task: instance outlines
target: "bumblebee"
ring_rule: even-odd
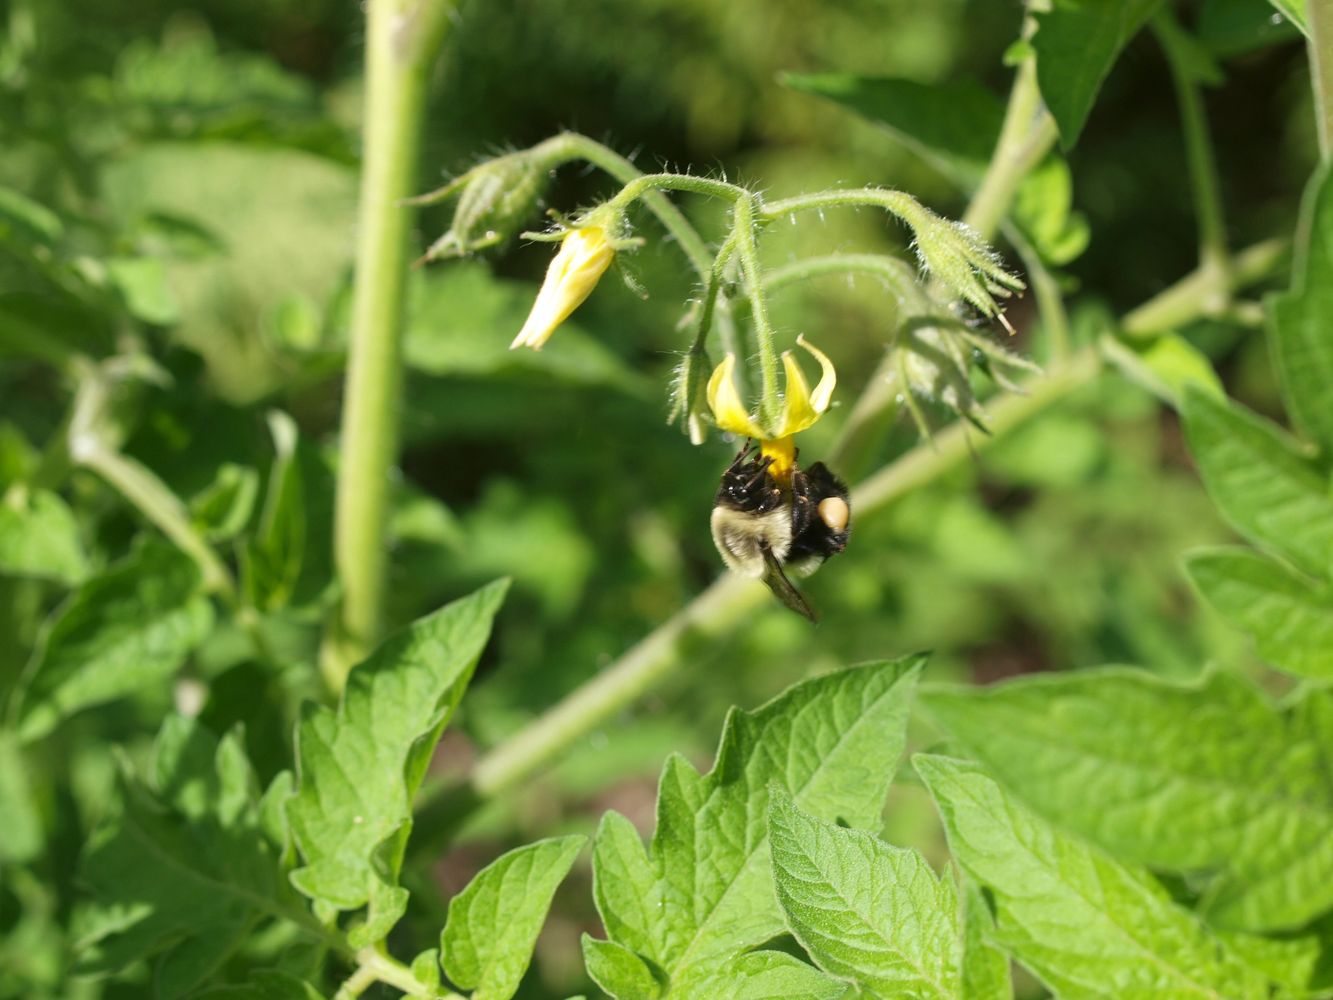
[[[723,560],[733,572],[763,581],[786,606],[813,622],[818,620],[815,612],[787,575],[787,570],[798,576],[809,575],[827,558],[844,550],[849,536],[851,515],[849,490],[821,461],[804,470],[793,464],[787,476],[778,477],[771,469],[773,460],[748,442],[721,477],[711,516],[712,537]]]

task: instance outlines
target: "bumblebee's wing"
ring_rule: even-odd
[[[765,564],[763,581],[782,603],[813,623],[817,623],[818,617],[802,594],[788,579],[779,561],[767,545],[761,546]]]

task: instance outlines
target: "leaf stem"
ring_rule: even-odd
[[[386,567],[386,532],[391,470],[397,459],[404,279],[408,263],[408,234],[415,208],[402,203],[413,193],[429,73],[444,36],[453,0],[368,0],[365,68],[364,149],[352,318],[341,432],[341,460],[337,479],[334,556],[341,597],[325,640],[320,662],[330,689],[340,692],[348,670],[369,651],[381,634]]]
[[[1230,265],[1219,179],[1215,156],[1210,137],[1197,74],[1193,68],[1190,39],[1167,9],[1163,8],[1153,18],[1152,27],[1166,58],[1173,80],[1181,115],[1187,162],[1196,209],[1201,268],[1211,267],[1224,270]]]
[[[1321,160],[1328,162],[1333,156],[1333,0],[1307,0],[1306,13],[1309,29],[1308,53],[1311,66],[1311,79]]]
[[[455,992],[430,990],[415,978],[408,967],[373,947],[368,947],[356,952],[357,970],[341,985],[333,1000],[354,1000],[376,982],[383,983],[396,989],[410,997],[426,1000],[466,1000],[463,996]]]
[[[1131,338],[1148,338],[1204,316],[1216,315],[1221,301],[1223,309],[1234,291],[1256,283],[1272,275],[1289,251],[1290,243],[1286,238],[1273,238],[1252,245],[1232,256],[1230,273],[1219,273],[1216,269],[1200,267],[1165,290],[1125,315],[1121,321],[1121,331]]]
[[[154,473],[133,459],[91,437],[74,441],[73,456],[78,463],[96,473],[117,491],[199,566],[207,590],[221,594],[234,604],[236,598],[236,586],[231,572],[208,543],[190,522],[188,514],[182,502]]]

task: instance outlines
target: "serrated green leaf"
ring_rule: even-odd
[[[286,914],[279,864],[260,827],[254,781],[238,731],[219,741],[191,720],[170,715],[157,739],[150,781],[125,780],[123,810],[94,835],[84,855],[80,876],[94,896],[79,917],[80,972],[93,973],[113,972],[146,958],[156,958],[155,994],[163,998],[181,997],[193,991],[248,939],[257,920]]]
[[[669,997],[708,996],[719,972],[737,953],[757,946],[784,929],[772,888],[766,824],[769,783],[774,782],[793,793],[800,807],[820,817],[836,818],[860,828],[877,826],[885,794],[904,744],[908,705],[923,658],[914,657],[837,672],[800,684],[754,713],[735,711],[729,714],[714,768],[703,777],[681,757],[669,758],[660,782],[656,830],[649,853],[625,818],[608,812],[599,830],[594,851],[594,887],[598,908],[610,939],[632,950],[669,976]]]
[[[43,828],[37,803],[33,796],[28,767],[23,760],[22,751],[15,734],[8,730],[0,730],[0,821],[3,825],[3,832],[0,836],[0,863],[23,863],[31,860],[41,852],[43,845]]]
[[[46,490],[14,491],[0,501],[0,573],[48,579],[74,585],[87,575],[89,567],[79,534],[78,525],[71,510],[59,496]]]
[[[962,898],[963,933],[961,967],[961,995],[969,1000],[1012,1000],[1013,990],[1009,958],[1004,952],[993,944],[994,922],[989,906],[979,886],[971,879],[964,879]]]
[[[411,822],[411,800],[422,779],[432,750],[463,694],[505,594],[507,581],[498,581],[444,607],[386,640],[369,659],[352,670],[339,708],[308,707],[297,729],[298,789],[286,807],[290,828],[307,866],[292,873],[293,883],[304,893],[345,910],[369,903],[376,884],[395,877]]]
[[[769,814],[772,861],[778,899],[792,933],[821,968],[834,977],[859,985],[873,997],[890,998],[905,996],[943,1000],[962,997],[957,956],[960,934],[958,901],[951,881],[938,879],[919,852],[888,845],[868,832],[847,829],[815,819],[797,809],[779,787],[771,796]]]
[[[1157,8],[1162,0],[1054,0],[1049,11],[1034,13],[1039,26],[1031,42],[1035,51],[1038,83],[1044,102],[1056,121],[1063,149],[1071,148],[1079,136],[1102,84],[1123,48]]]
[[[1172,683],[1134,669],[1104,669],[1020,680],[985,689],[933,689],[923,694],[924,710],[950,733],[957,745],[985,764],[1001,782],[1038,812],[1123,858],[1183,872],[1217,872],[1204,901],[1210,920],[1220,926],[1256,931],[1296,927],[1333,906],[1333,771],[1333,694],[1313,689],[1285,710],[1276,709],[1252,684],[1219,672],[1191,684]]]
[[[451,902],[440,942],[441,962],[445,972],[455,984],[470,991],[472,1000],[507,1000],[514,995],[527,968],[553,896],[588,840],[583,835],[547,839],[509,851],[480,871]]]
[[[1184,413],[1187,437],[1209,495],[1231,525],[1252,542],[1290,560],[1296,567],[1325,580],[1333,566],[1333,502],[1326,475],[1298,449],[1295,443],[1277,427],[1236,404],[1219,402],[1194,389],[1187,389]]]
[[[739,955],[716,970],[709,978],[694,983],[688,995],[706,1000],[849,1000],[863,995],[791,955],[774,951],[758,951]]]
[[[585,966],[590,977],[601,989],[616,1000],[656,1000],[662,995],[664,984],[640,956],[626,947],[613,941],[595,939],[585,932],[581,939]]]
[[[989,889],[996,901],[996,938],[1062,998],[1105,998],[1109,1000],[1172,1000],[1190,998],[1245,1000],[1268,997],[1266,980],[1228,951],[1193,914],[1177,905],[1146,870],[1120,864],[1100,850],[1063,833],[1030,812],[976,765],[939,756],[917,755],[913,763],[938,804],[953,857],[966,872]]]
[[[1333,678],[1333,590],[1326,584],[1314,584],[1283,565],[1260,554],[1241,548],[1227,548],[1191,554],[1187,563],[1190,576],[1202,595],[1222,616],[1251,636],[1260,655],[1274,666],[1294,674],[1318,678]]]
[[[50,731],[61,719],[83,708],[109,701],[170,677],[213,627],[212,605],[200,594],[201,580],[197,565],[177,550],[153,543],[145,546],[105,572],[85,582],[54,616],[30,673],[19,716],[19,733],[24,740],[35,739]]]
[[[1270,297],[1268,304],[1273,349],[1281,379],[1287,407],[1297,427],[1326,454],[1333,453],[1333,334],[1333,222],[1333,171],[1318,172],[1310,184],[1304,203],[1290,291]]]

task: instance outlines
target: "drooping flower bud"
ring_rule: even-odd
[[[511,344],[511,349],[524,346],[539,350],[559,326],[587,298],[610,265],[615,254],[615,245],[601,225],[584,225],[569,230],[562,240],[560,250],[552,261],[532,309],[520,332]]]
[[[997,318],[1006,325],[998,300],[1026,287],[1020,279],[1007,271],[998,255],[969,227],[963,223],[945,219],[923,210],[919,219],[914,220],[915,248],[919,259],[924,268],[956,297],[965,301],[987,318]]]

